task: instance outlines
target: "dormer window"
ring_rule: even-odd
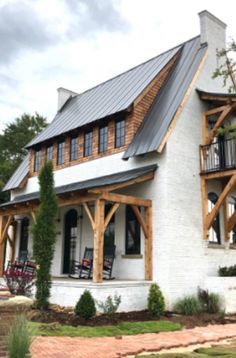
[[[40,170],[41,162],[41,150],[36,150],[35,153],[34,168],[34,172],[38,172]]]
[[[118,148],[124,145],[125,143],[125,120],[120,120],[116,122],[115,127],[115,148]]]
[[[70,161],[73,161],[78,159],[78,137],[76,136],[77,137],[72,137],[70,141]]]
[[[107,150],[108,142],[108,126],[106,125],[99,128],[99,145],[98,152],[101,153]]]
[[[58,143],[57,158],[57,164],[59,165],[64,163],[65,153],[65,141],[62,141]]]
[[[84,157],[86,157],[92,155],[92,146],[93,138],[93,134],[92,130],[88,130],[90,131],[85,132],[84,137]]]
[[[50,145],[46,147],[46,161],[52,161],[53,157],[53,147],[54,146]]]

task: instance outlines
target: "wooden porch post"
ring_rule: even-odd
[[[147,232],[147,236],[145,236],[145,280],[152,280],[153,265],[152,262],[152,246],[153,242],[152,238],[153,234],[152,229],[152,207],[146,207],[145,210],[145,219]]]
[[[4,259],[4,255],[5,241],[3,239],[3,233],[5,225],[6,219],[5,217],[1,216],[0,217],[0,277],[4,276],[3,275],[3,269]]]
[[[94,248],[93,269],[93,282],[98,283],[103,281],[103,259],[104,237],[104,217],[105,201],[100,199],[96,199],[95,204],[94,230]]]
[[[14,262],[15,254],[15,244],[16,240],[17,226],[17,221],[14,221],[12,225],[12,237],[10,243],[11,249],[10,258],[10,262],[12,263]]]

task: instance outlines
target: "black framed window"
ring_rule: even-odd
[[[114,214],[111,219],[109,223],[106,228],[104,235],[104,248],[110,248],[114,247],[115,243],[115,214]],[[105,207],[105,217],[106,217],[112,207],[112,205],[110,204],[106,204]]]
[[[28,245],[29,227],[29,219],[27,218],[23,218],[23,219],[21,222],[20,238],[19,251],[19,258],[26,259],[28,252]]]
[[[70,161],[73,161],[78,159],[78,137],[72,137],[70,141]]]
[[[125,120],[120,120],[116,122],[115,127],[115,147],[118,148],[124,145],[125,143]]]
[[[46,161],[51,161],[53,158],[53,145],[50,145],[46,147]]]
[[[218,213],[214,220],[212,225],[209,231],[209,243],[220,244],[221,244],[221,240],[220,223],[220,213]],[[215,205],[218,199],[217,193],[211,192],[208,194],[208,211],[211,212],[211,211]]]
[[[125,253],[128,255],[136,254],[140,254],[141,245],[140,234],[140,225],[132,209],[128,204],[126,207],[126,226],[125,247]]]
[[[35,153],[34,167],[34,171],[37,172],[39,171],[41,164],[41,150],[36,150]]]
[[[58,143],[57,154],[57,164],[62,164],[64,163],[65,151],[65,142],[63,141]]]
[[[93,138],[93,134],[92,130],[85,132],[84,137],[84,157],[86,157],[92,155],[92,146]]]
[[[234,213],[236,209],[236,201],[235,197],[231,196],[229,199],[228,204],[228,209],[229,217],[231,217]],[[234,226],[230,233],[230,240],[229,238],[230,244],[236,245],[236,225],[234,225]]]
[[[99,128],[99,153],[101,153],[107,150],[108,142],[108,126],[106,125]]]

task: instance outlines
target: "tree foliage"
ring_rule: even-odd
[[[20,117],[16,118],[13,122],[7,125],[2,134],[0,134],[0,192],[13,173],[19,165],[28,151],[23,147],[29,142],[46,127],[47,123],[45,118],[37,113],[34,115],[24,114]],[[5,193],[0,193],[0,201],[4,201],[8,199]]]
[[[42,168],[39,174],[40,196],[40,206],[36,216],[36,223],[34,223],[32,227],[33,241],[33,251],[37,266],[36,275],[36,306],[41,309],[47,309],[49,304],[50,291],[51,285],[51,276],[50,271],[53,258],[56,236],[56,232],[55,219],[58,207],[57,200],[54,188],[54,184],[53,169],[51,161],[48,161]]]
[[[231,39],[226,48],[227,49],[222,49],[217,51],[217,56],[220,61],[221,59],[221,64],[217,67],[213,73],[213,78],[222,77],[224,86],[228,86],[228,91],[229,93],[236,92],[236,77],[235,79],[236,71],[236,44],[235,40]],[[229,85],[227,80],[231,80],[231,84]]]

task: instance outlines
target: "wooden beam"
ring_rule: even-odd
[[[228,230],[228,203],[227,198],[226,198],[223,203],[223,211],[224,227],[224,240],[227,241],[230,239],[230,235],[229,234],[230,232]]]
[[[161,143],[157,149],[157,152],[160,153],[162,152],[165,145],[168,139],[172,132],[175,127],[179,117],[187,101],[195,83],[199,75],[207,57],[207,55],[208,51],[206,51],[205,55],[204,55],[198,68],[187,90],[179,107],[171,123],[168,128],[164,137]]]
[[[203,100],[219,102],[228,103],[229,100],[233,102],[236,102],[236,97],[231,97],[226,94],[225,96],[216,96],[209,94],[200,94],[200,98]]]
[[[111,208],[107,215],[105,219],[104,226],[104,233],[111,219],[119,207],[120,205],[119,203],[115,203]]]
[[[203,145],[207,145],[211,144],[213,140],[216,135],[217,131],[222,125],[228,116],[232,111],[233,107],[232,105],[227,105],[223,111],[220,115],[212,130],[210,132],[207,138],[206,139],[205,143],[203,143]]]
[[[211,115],[219,113],[224,111],[228,106],[229,105],[222,105],[224,106],[217,107],[209,110],[205,112],[203,112],[205,116],[211,116]]]
[[[31,211],[31,215],[34,222],[35,224],[36,222],[36,216],[34,211]]]
[[[208,230],[206,221],[208,212],[208,198],[206,182],[205,178],[201,177],[200,180],[201,188],[202,206],[202,213],[203,231],[203,236],[204,240],[208,240],[209,236],[209,230]]]
[[[228,220],[227,228],[229,233],[232,231],[236,223],[236,209],[234,212]]]
[[[114,202],[122,204],[132,205],[139,206],[150,207],[152,204],[151,200],[147,199],[145,199],[137,198],[133,196],[123,195],[114,193],[110,193],[103,191],[100,195],[100,199],[112,202]]]
[[[10,262],[13,263],[15,258],[15,246],[17,231],[17,221],[14,221],[13,226],[12,224],[13,229],[12,234],[12,240],[10,242],[11,249],[10,256]]]
[[[230,177],[235,174],[236,174],[236,169],[232,169],[234,170],[229,170],[221,171],[210,173],[205,173],[207,174],[202,173],[200,174],[205,180],[218,179]]]
[[[145,220],[147,232],[147,236],[145,239],[145,246],[144,251],[145,249],[145,280],[152,280],[153,264],[152,262],[153,258],[152,247],[153,243],[153,239],[152,220],[153,220],[152,213],[152,207],[147,207],[149,208],[145,208]]]
[[[89,208],[87,203],[85,202],[84,201],[83,206],[87,214],[90,221],[91,225],[94,231],[95,227],[95,222],[91,212]]]
[[[141,227],[143,231],[145,238],[148,238],[148,234],[149,234],[147,229],[146,224],[144,220],[138,207],[133,205],[131,205],[131,207]]]
[[[153,179],[155,174],[155,172],[153,171],[151,172],[146,174],[139,177],[135,179],[129,180],[122,183],[113,184],[105,186],[101,188],[96,188],[89,190],[88,191],[92,193],[99,193],[102,191],[106,191],[108,192],[124,188],[130,186],[140,183],[148,181]]]
[[[227,196],[234,187],[236,183],[236,174],[231,177],[231,178],[228,182],[223,191],[220,195],[218,199],[211,212],[207,215],[206,222],[206,228],[209,230],[212,225],[215,218],[218,213],[221,206],[223,202],[226,198]]]
[[[105,201],[103,200],[97,199],[95,203],[95,217],[94,238],[94,244],[93,265],[93,282],[98,283],[102,282],[103,280],[103,259],[104,237],[104,221]]]
[[[4,276],[3,275],[4,261],[4,254],[5,242],[6,241],[2,240],[2,235],[4,228],[6,224],[6,218],[2,216],[0,216],[0,277]]]
[[[4,225],[1,237],[1,243],[5,242],[6,240],[8,230],[13,218],[13,216],[9,216],[7,219],[5,226]]]

